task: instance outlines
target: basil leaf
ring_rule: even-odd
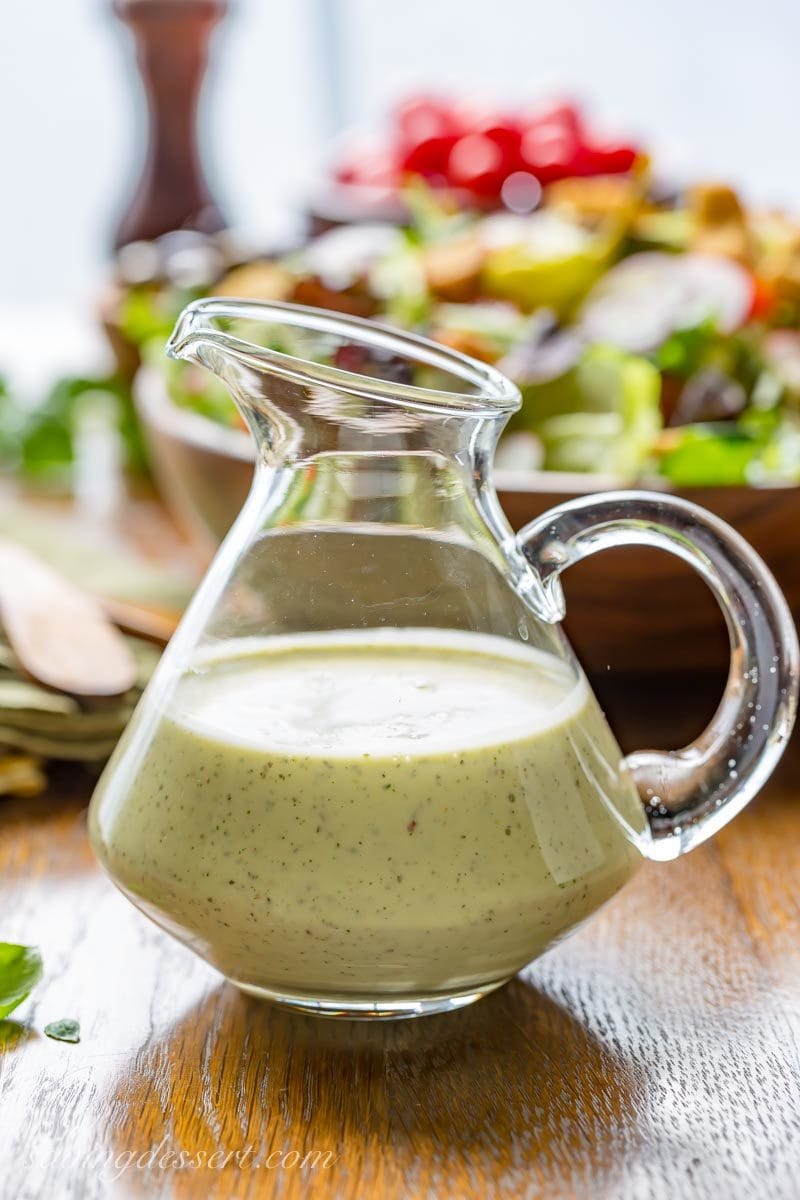
[[[0,1020],[4,1019],[25,999],[41,978],[43,969],[41,956],[37,948],[14,944],[0,942]]]
[[[80,1026],[78,1021],[70,1018],[65,1018],[50,1023],[45,1026],[44,1031],[45,1035],[53,1039],[65,1042],[76,1043],[80,1042]]]

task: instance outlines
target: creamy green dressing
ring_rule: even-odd
[[[203,660],[181,680],[144,756],[129,754],[130,739],[121,745],[93,801],[91,823],[94,846],[112,876],[154,916],[239,983],[274,993],[373,998],[454,991],[491,983],[516,971],[618,890],[641,860],[633,842],[643,828],[641,804],[607,725],[584,680],[554,656],[496,636],[419,629],[355,631],[240,641]]]

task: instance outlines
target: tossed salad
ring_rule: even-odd
[[[576,109],[561,105],[520,142],[532,173],[539,155],[558,149],[564,161],[547,171],[540,164],[524,205],[486,212],[465,204],[427,172],[413,174],[414,154],[401,161],[408,224],[368,223],[336,227],[289,254],[238,261],[224,244],[194,235],[170,235],[152,250],[162,261],[146,279],[129,273],[119,291],[114,320],[116,335],[141,358],[165,370],[173,400],[225,425],[240,420],[226,392],[214,378],[186,364],[166,363],[162,349],[176,316],[187,300],[207,294],[290,301],[395,323],[499,366],[522,388],[523,407],[510,426],[498,460],[507,467],[601,473],[627,481],[659,477],[677,486],[800,482],[800,224],[781,214],[748,211],[732,188],[701,184],[679,195],[659,195],[646,156],[632,146],[600,146]],[[519,147],[494,126],[480,132],[506,147],[502,170],[517,174]],[[502,180],[493,174],[491,192],[492,205],[506,201]],[[427,145],[428,165],[445,143]]]
[[[486,216],[448,210],[429,190],[417,184],[406,195],[415,220],[408,228],[377,224],[336,228],[279,261],[254,261],[234,267],[207,289],[224,295],[290,300],[396,323],[499,366],[517,382],[523,393],[523,408],[513,421],[500,459],[506,466],[612,474],[629,481],[656,474],[679,486],[800,481],[800,230],[784,218],[747,215],[734,193],[724,187],[697,187],[677,206],[649,200],[645,164],[625,176],[568,179],[545,188],[541,206],[531,214],[496,213]],[[224,423],[236,423],[238,416],[226,394],[202,372],[171,363],[170,386],[175,400]],[[164,313],[163,325],[144,355],[161,363],[163,339],[184,296],[151,293],[150,304]],[[127,303],[140,307],[144,297],[133,290]]]

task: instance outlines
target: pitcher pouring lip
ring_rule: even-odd
[[[209,297],[191,303],[182,313],[165,348],[169,357],[196,362],[218,374],[226,357],[257,371],[306,384],[328,386],[349,394],[384,400],[388,403],[436,413],[505,420],[522,406],[519,388],[496,368],[415,334],[370,320],[283,302],[266,302]],[[238,322],[311,332],[375,352],[393,355],[419,368],[433,368],[453,382],[453,388],[439,388],[383,379],[265,346],[224,326]]]
[[[521,596],[541,620],[554,625],[563,615],[516,544],[491,480],[496,443],[509,417],[521,407],[520,389],[498,369],[419,335],[368,320],[295,304],[209,297],[190,304],[182,313],[166,347],[169,357],[194,362],[222,378],[259,446],[258,460],[271,469],[319,461],[327,453],[413,456],[414,452],[446,463],[496,551],[503,555]],[[365,370],[349,369],[361,351]]]

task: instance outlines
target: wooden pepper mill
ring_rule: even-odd
[[[215,26],[227,12],[228,0],[113,0],[114,13],[131,29],[135,42],[137,62],[147,100],[148,138],[144,165],[135,193],[118,225],[114,241],[115,249],[138,240],[151,240],[175,229],[189,229],[212,233],[226,227],[226,221],[207,184],[202,168],[197,129],[199,97],[207,65],[210,39]]]

